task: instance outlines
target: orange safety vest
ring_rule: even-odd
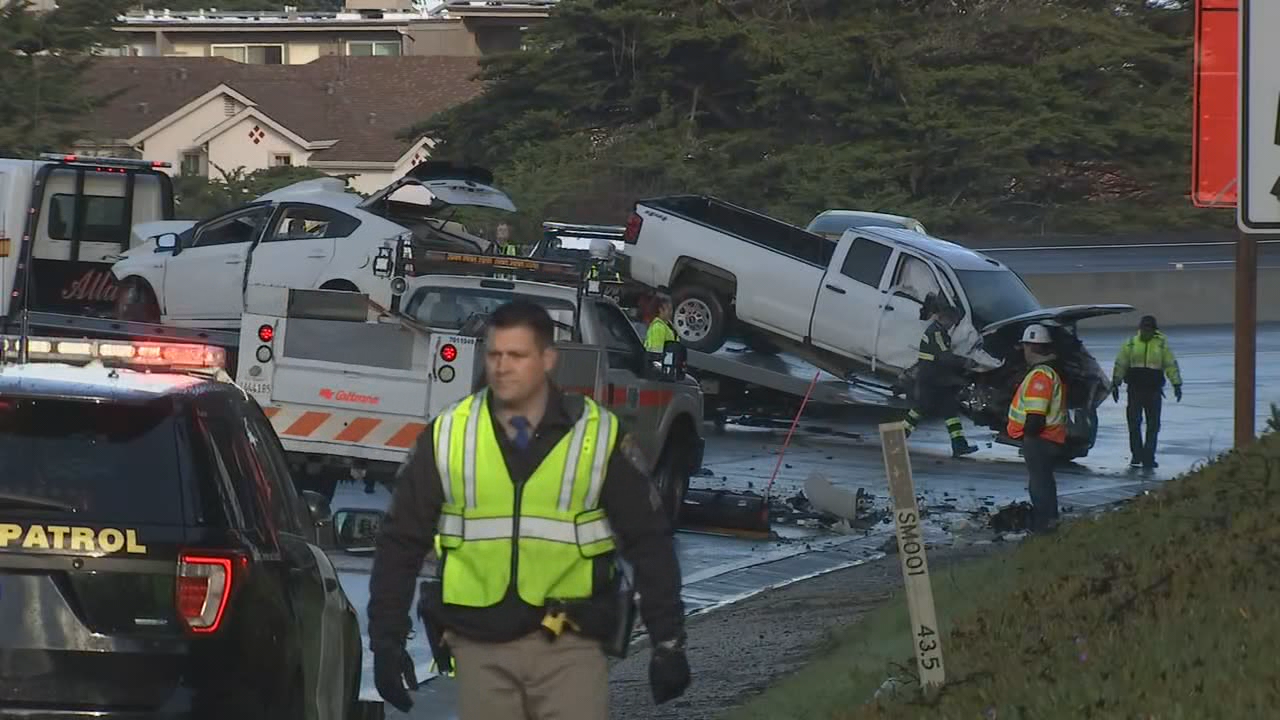
[[[1067,421],[1064,384],[1054,369],[1047,365],[1037,365],[1030,370],[1024,378],[1010,406],[1008,414],[1007,433],[1013,439],[1023,438],[1027,414],[1040,414],[1045,416],[1045,426],[1040,437],[1064,445],[1067,437]]]

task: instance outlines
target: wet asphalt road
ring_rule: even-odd
[[[1230,327],[1176,329],[1169,334],[1185,380],[1183,402],[1176,403],[1170,390],[1165,402],[1157,470],[1149,475],[1128,470],[1129,453],[1123,393],[1119,405],[1109,400],[1100,409],[1101,430],[1094,451],[1057,475],[1063,507],[1083,507],[1122,499],[1190,469],[1229,448],[1232,440],[1233,366],[1232,336]],[[811,473],[823,473],[837,486],[866,489],[882,504],[887,496],[874,414],[837,424],[821,422],[840,433],[797,431],[779,466],[778,455],[786,430],[728,426],[724,435],[715,435],[708,425],[705,466],[712,475],[693,479],[695,486],[764,491],[777,465],[778,471],[770,494],[787,498],[800,490]],[[703,610],[811,575],[872,560],[891,528],[875,528],[871,537],[843,536],[799,528],[774,526],[790,540],[754,541],[680,533],[678,547],[685,580],[685,599],[691,611]],[[912,438],[913,475],[926,506],[952,506],[961,511],[1025,500],[1025,471],[1015,448],[988,443],[993,433],[968,428],[971,439],[983,448],[978,454],[958,461],[950,458],[946,432],[940,424],[923,426]],[[1257,428],[1264,429],[1270,401],[1280,403],[1280,326],[1265,326],[1258,331]],[[409,716],[388,709],[388,717],[452,718],[452,688],[449,680],[435,677],[417,693],[418,705]],[[1086,324],[1080,334],[1105,368],[1111,368],[1116,350],[1129,333],[1111,330],[1090,331]],[[363,616],[367,595],[367,569],[348,562],[342,583]],[[341,507],[342,499],[376,506],[385,499],[345,490],[333,507]],[[371,667],[366,657],[365,696],[372,698]],[[426,664],[425,650],[419,642],[414,655]]]

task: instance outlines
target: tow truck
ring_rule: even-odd
[[[560,360],[555,380],[564,389],[590,396],[611,409],[640,441],[648,472],[656,479],[673,519],[677,519],[691,475],[701,467],[703,398],[698,382],[686,375],[675,354],[649,355],[629,317],[596,283],[582,279],[578,266],[507,256],[415,251],[403,277],[398,311],[381,307],[364,294],[255,285],[248,289],[240,342],[237,382],[263,406],[283,444],[298,478],[308,478],[319,492],[332,496],[338,482],[349,477],[372,490],[374,482],[389,480],[433,417],[484,384],[484,333],[488,314],[511,299],[529,299],[546,307],[556,324]]]
[[[875,382],[864,377],[852,383],[775,348],[762,348],[758,337],[727,341],[724,348],[712,353],[687,350],[687,363],[691,373],[699,380],[706,397],[707,416],[721,432],[728,419],[735,416],[793,414],[807,395],[809,407],[820,413],[829,414],[856,407],[879,407],[906,410],[909,403],[886,384]],[[631,280],[626,254],[626,227],[548,221],[543,223],[543,236],[528,255],[532,259],[575,264],[584,269],[591,261],[593,254],[618,270],[621,280],[605,284],[605,292],[616,299],[642,334],[653,313],[652,290]]]

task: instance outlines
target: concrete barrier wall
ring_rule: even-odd
[[[1221,269],[1169,270],[1134,272],[1111,272],[1044,274],[1027,274],[1022,277],[1044,306],[1104,303],[1125,303],[1135,306],[1135,312],[1084,321],[1083,327],[1134,327],[1143,313],[1156,315],[1162,327],[1232,324],[1234,315],[1234,268]],[[1280,322],[1280,268],[1266,268],[1258,270],[1258,322]]]

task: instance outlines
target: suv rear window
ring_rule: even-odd
[[[556,342],[572,342],[575,304],[566,300],[516,292],[514,284],[498,281],[483,281],[491,287],[471,288],[429,287],[419,288],[411,297],[406,306],[406,314],[423,324],[436,329],[458,332],[481,331],[488,316],[501,305],[516,300],[532,301],[543,306],[549,313],[556,326]]]
[[[78,509],[74,516],[80,522],[182,525],[184,518],[181,491],[175,415],[172,400],[164,399],[145,404],[117,404],[57,399],[8,398],[0,399],[0,505],[3,495],[15,495],[69,505]],[[59,510],[16,510],[39,515],[67,515]]]

